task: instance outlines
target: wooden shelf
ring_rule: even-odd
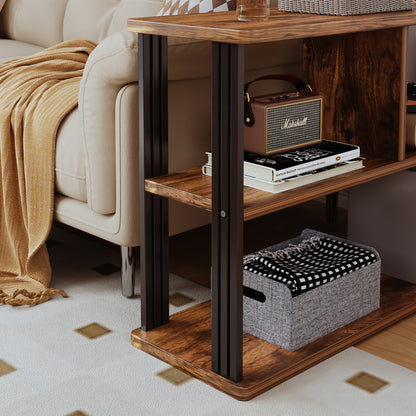
[[[147,332],[137,329],[132,332],[132,345],[182,370],[239,400],[248,400],[279,384],[348,347],[391,325],[416,311],[416,285],[382,275],[381,308],[309,344],[294,352],[287,351],[244,332],[243,354],[244,352],[243,380],[236,384],[211,371],[211,315],[210,302],[206,302],[171,316],[169,323]]]
[[[140,135],[142,179],[166,170],[167,151],[166,130],[167,41],[166,36],[212,41],[212,109],[213,153],[223,164],[221,182],[214,184],[215,205],[213,211],[212,297],[214,318],[211,325],[211,303],[205,303],[171,316],[169,324],[158,326],[167,319],[168,301],[168,276],[166,272],[167,212],[161,204],[141,204],[143,261],[141,265],[146,309],[142,314],[142,325],[153,330],[144,333],[139,329],[132,332],[133,345],[191,374],[209,384],[240,400],[248,400],[342,350],[390,325],[416,311],[416,286],[390,278],[382,278],[382,296],[380,309],[294,352],[289,352],[244,333],[243,358],[241,339],[241,268],[243,229],[241,210],[246,221],[329,194],[411,168],[416,166],[416,155],[405,153],[406,82],[408,26],[416,25],[416,11],[410,11],[352,16],[333,16],[279,12],[273,7],[269,20],[259,22],[238,22],[234,12],[128,19],[128,30],[139,34],[139,67],[145,81],[140,83],[139,94],[144,105],[140,106],[140,119],[145,121]],[[324,99],[322,137],[334,140],[343,138],[360,147],[362,153],[370,155],[365,162],[365,168],[274,195],[251,188],[244,188],[244,207],[241,203],[241,176],[235,176],[242,151],[241,107],[244,75],[244,47],[235,46],[278,41],[303,38],[303,76]],[[145,191],[210,211],[212,205],[211,178],[204,176],[200,167],[145,180]],[[211,371],[211,355],[216,368]],[[211,329],[214,341],[211,354]],[[242,380],[234,384],[229,379]]]
[[[146,18],[134,18],[128,19],[128,28],[130,32],[167,36],[171,36],[203,40],[241,44],[260,43],[292,39],[297,39],[344,34],[356,32],[372,31],[416,24],[416,14],[414,10],[398,12],[370,14],[355,16],[336,16],[309,14],[279,12],[277,8],[271,8],[271,16],[267,21],[247,22],[237,22],[235,12],[220,12],[188,15],[170,16],[161,16]]]
[[[278,194],[274,194],[247,187],[244,188],[244,219],[248,220],[292,206],[309,200],[354,186],[394,173],[416,166],[416,155],[413,155],[402,161],[393,162],[385,159],[367,158],[364,163],[365,168],[344,174],[290,190]],[[210,211],[211,207],[211,178],[201,173],[202,168],[198,167],[146,180],[146,191]]]

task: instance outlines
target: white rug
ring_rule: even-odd
[[[130,343],[130,331],[140,326],[140,297],[126,299],[121,296],[119,273],[101,275],[90,268],[106,263],[120,264],[118,252],[108,247],[72,234],[56,228],[51,237],[59,244],[49,248],[53,270],[52,286],[66,290],[71,298],[63,299],[58,297],[35,308],[0,306],[0,371],[9,368],[0,378],[0,416],[84,416],[207,415],[242,416],[248,415],[300,416],[416,416],[416,373],[354,348],[350,348],[315,367],[248,402],[239,402],[195,379],[187,378],[180,384],[174,384],[158,375],[170,366],[132,347]],[[209,290],[172,275],[171,280],[171,292],[189,297],[194,300],[181,307],[170,306],[172,313],[209,299]],[[390,383],[374,393],[369,393],[345,382],[362,370]],[[96,322],[112,331],[95,339],[89,339],[74,330]]]

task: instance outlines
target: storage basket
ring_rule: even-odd
[[[351,15],[398,11],[411,10],[413,5],[413,0],[278,0],[278,7],[280,11],[298,12],[307,13],[341,15]]]
[[[304,259],[311,253],[321,253],[326,247],[310,250],[304,246],[311,243],[325,245],[335,241],[338,250],[339,243],[345,244],[348,253],[343,252],[335,255],[343,259],[330,262],[322,258],[318,263],[327,265],[316,269],[322,280],[312,280],[319,275],[298,274],[301,282],[297,288],[277,280],[264,270],[261,276],[258,269],[253,273],[253,264],[259,265],[258,252],[246,257],[244,275],[244,331],[257,337],[288,350],[293,351],[359,318],[379,308],[380,302],[380,257],[374,249],[312,230],[304,230],[299,237],[273,246],[261,251],[261,253],[273,252],[286,253],[295,250],[304,250],[299,257]],[[350,246],[372,259],[372,263],[364,266],[358,264],[352,267]],[[334,276],[333,272],[341,269],[345,272],[338,273],[339,277]],[[301,270],[295,266],[296,272]]]

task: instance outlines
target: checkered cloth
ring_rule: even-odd
[[[236,9],[236,0],[165,0],[163,5],[161,9],[157,15],[160,16],[174,15],[191,14],[203,13],[234,10]]]
[[[244,269],[279,282],[286,284],[291,291],[293,297],[324,284],[362,268],[377,261],[377,255],[365,248],[360,247],[348,242],[325,237],[313,237],[301,243],[276,252],[260,252],[254,255],[246,256],[244,260]]]

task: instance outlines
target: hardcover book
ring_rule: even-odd
[[[300,148],[287,152],[267,156],[263,156],[248,152],[244,152],[244,175],[268,181],[276,181],[305,173],[328,166],[334,165],[342,162],[360,157],[360,150],[359,146],[327,140],[324,140],[320,143]],[[212,156],[211,152],[207,152],[208,160],[207,165],[212,166]]]
[[[359,169],[364,168],[362,158],[359,158],[322,168],[288,178],[276,181],[268,181],[244,175],[244,185],[254,188],[273,193],[278,193],[312,183]],[[205,175],[212,176],[212,168],[209,164],[202,165],[202,171]]]

